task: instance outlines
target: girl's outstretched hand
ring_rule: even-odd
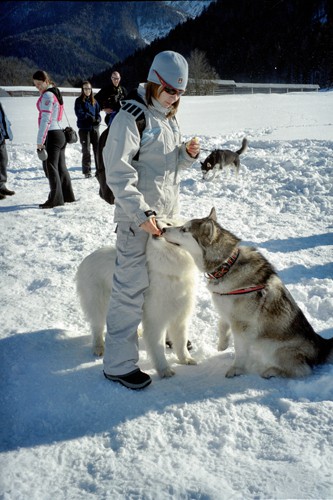
[[[139,226],[145,231],[150,234],[159,236],[161,235],[161,231],[157,226],[155,217],[151,217],[153,218],[150,218]]]
[[[189,155],[193,158],[195,158],[199,155],[200,149],[200,145],[199,138],[197,137],[195,137],[186,143],[186,150]]]

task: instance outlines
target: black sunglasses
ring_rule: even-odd
[[[185,92],[185,90],[180,90],[176,89],[166,82],[165,81],[158,73],[156,70],[154,70],[163,88],[163,92],[164,91],[170,95],[176,95],[180,96],[184,94]]]

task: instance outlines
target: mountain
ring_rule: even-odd
[[[131,1],[127,2],[99,1],[5,1],[0,4],[1,45],[0,50],[0,84],[24,84],[31,83],[31,73],[37,69],[43,69],[49,72],[59,85],[77,80],[103,71],[132,54],[138,49],[145,47],[158,37],[164,37],[178,24],[199,15],[213,0],[204,1]],[[22,81],[22,70],[28,81],[8,82],[8,76],[14,74],[13,67],[23,62],[25,68],[18,72]],[[26,64],[29,69],[29,74],[26,73]]]
[[[323,87],[332,86],[333,78],[333,2],[329,0],[230,0],[209,0],[205,1],[127,1],[120,2],[90,1],[6,1],[0,4],[1,45],[0,50],[0,84],[15,85],[31,84],[32,71],[42,68],[48,71],[59,86],[76,86],[81,79],[89,78],[96,87],[109,82],[111,69],[118,69],[124,76],[124,85],[129,88],[146,78],[148,69],[155,54],[161,50],[170,49],[178,51],[189,59],[194,49],[201,51],[206,57],[209,64],[222,79],[240,82],[277,83],[315,83]]]
[[[147,47],[137,50],[135,54],[127,57],[118,67],[130,82],[145,79],[153,56],[160,51],[168,49],[179,51],[188,59],[195,48],[205,54],[209,64],[222,79],[241,82],[276,83],[299,83],[318,84],[323,87],[332,86],[333,80],[333,2],[328,0],[253,0],[219,0],[210,4],[199,17],[188,20],[172,29],[164,39],[156,39]],[[107,72],[95,76],[94,81],[100,85],[104,80]]]

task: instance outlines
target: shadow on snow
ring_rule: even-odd
[[[0,341],[0,377],[2,381],[0,419],[0,451],[6,451],[23,447],[30,447],[104,433],[114,433],[117,425],[142,417],[152,411],[162,415],[171,407],[211,400],[222,406],[224,400],[239,394],[245,400],[255,390],[267,405],[274,409],[280,398],[294,397],[292,381],[274,379],[265,380],[256,375],[249,375],[232,379],[225,379],[225,373],[231,363],[233,355],[230,349],[202,361],[196,366],[175,365],[176,375],[170,379],[160,379],[154,371],[152,375],[153,384],[143,391],[132,391],[105,379],[102,372],[102,360],[93,358],[91,353],[90,336],[72,336],[66,331],[53,329],[13,335]],[[312,379],[314,386],[332,368],[319,366],[315,371]],[[142,355],[141,367],[145,370],[151,370],[151,363]],[[140,337],[140,348],[143,341]]]

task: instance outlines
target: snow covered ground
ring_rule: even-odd
[[[81,260],[96,248],[115,242],[113,208],[98,197],[98,180],[82,178],[80,144],[69,145],[65,153],[78,203],[45,211],[37,208],[47,198],[48,184],[36,154],[37,114],[35,96],[0,99],[12,124],[14,140],[6,145],[10,156],[8,187],[17,193],[0,202],[1,330],[0,334],[1,414],[0,497],[6,500],[130,500],[324,499],[333,499],[333,365],[318,367],[310,377],[299,380],[263,379],[253,375],[227,379],[223,377],[234,356],[233,347],[222,353],[217,351],[216,316],[202,275],[198,286],[197,305],[189,332],[198,366],[178,366],[172,352],[167,353],[177,372],[173,379],[158,379],[140,339],[141,367],[151,375],[154,382],[144,391],[135,392],[108,381],[102,375],[102,360],[92,357],[88,327],[84,320],[75,294],[74,275]],[[325,338],[333,337],[332,193],[333,137],[333,92],[207,97],[183,97],[179,117],[185,139],[199,135],[203,150],[219,147],[238,149],[245,135],[250,146],[243,159],[239,178],[225,171],[212,182],[202,180],[199,163],[183,174],[181,190],[182,215],[188,218],[206,216],[215,205],[220,223],[243,239],[243,243],[256,245],[275,267],[316,331]],[[74,97],[65,97],[65,105],[71,124],[75,126]]]

